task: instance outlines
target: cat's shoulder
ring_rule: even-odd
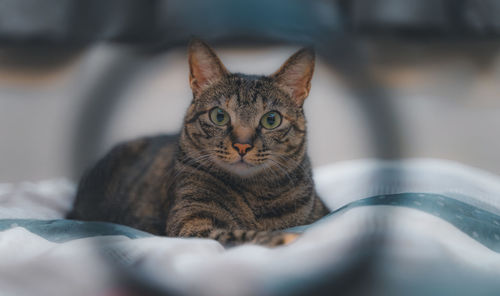
[[[108,155],[116,155],[139,154],[142,152],[149,150],[156,150],[164,148],[168,146],[176,145],[179,135],[177,134],[159,134],[161,135],[148,136],[137,138],[132,140],[124,141],[118,143],[113,146]]]
[[[116,177],[122,174],[128,174],[131,170],[140,169],[144,163],[151,162],[160,158],[166,161],[173,159],[173,155],[176,149],[178,136],[177,134],[160,134],[162,135],[148,136],[139,138],[132,140],[120,142],[114,146],[87,171],[82,181],[85,183],[90,176],[98,176],[101,178],[111,178]]]

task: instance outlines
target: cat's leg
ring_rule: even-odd
[[[232,225],[222,217],[217,218],[214,212],[212,216],[206,211],[199,215],[193,214],[182,217],[178,217],[171,219],[171,223],[167,222],[166,234],[169,236],[180,237],[189,237],[208,238],[216,240],[226,246],[234,246],[247,243],[251,243],[273,247],[288,244],[294,241],[300,234],[281,231],[258,231],[254,230],[238,229],[236,225]]]
[[[243,230],[238,229],[234,230],[215,229],[210,232],[208,238],[210,238],[218,241],[222,244],[226,246],[234,246],[243,244],[248,243],[252,243],[272,247],[283,245],[287,245],[296,240],[299,235],[300,234],[281,231],[265,231]]]

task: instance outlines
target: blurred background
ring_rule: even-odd
[[[0,0],[0,182],[33,181],[58,177],[76,179],[112,146],[118,142],[146,135],[176,132],[180,127],[185,110],[193,96],[189,88],[186,44],[193,34],[211,44],[230,71],[257,74],[271,74],[297,49],[305,45],[315,45],[318,55],[311,93],[305,104],[309,127],[309,153],[315,166],[345,160],[374,157],[387,158],[432,157],[453,160],[500,174],[500,41],[500,2],[492,0],[462,1],[432,0],[340,0],[212,1],[112,0],[108,1],[36,0]]]

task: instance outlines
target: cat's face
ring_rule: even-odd
[[[293,56],[272,76],[253,76],[229,73],[211,49],[200,41],[196,40],[191,43],[189,52],[191,76],[190,80],[194,98],[187,113],[181,138],[181,143],[190,156],[199,162],[209,166],[215,166],[238,176],[248,177],[262,171],[266,171],[268,176],[286,174],[290,169],[297,167],[305,152],[305,121],[302,105],[309,91],[314,62],[314,56],[311,50],[301,50]]]

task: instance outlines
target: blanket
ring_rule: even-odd
[[[333,212],[316,223],[289,229],[303,234],[293,244],[272,249],[254,245],[247,245],[226,249],[214,240],[158,237],[129,227],[108,223],[65,220],[64,215],[71,208],[76,186],[67,180],[50,180],[34,183],[0,184],[0,295],[122,295],[145,288],[181,295],[308,295],[312,294],[411,295],[497,295],[500,287],[497,280],[500,274],[500,177],[458,163],[433,159],[411,159],[398,161],[358,160],[338,163],[314,169],[314,177],[319,194]]]

